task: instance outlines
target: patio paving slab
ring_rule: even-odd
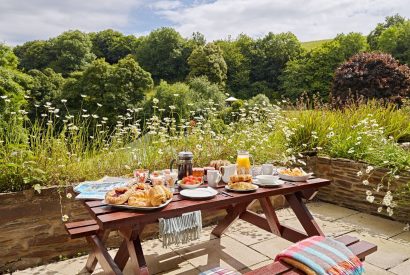
[[[381,237],[386,239],[394,236],[403,232],[403,227],[404,227],[403,223],[392,221],[384,218],[362,213],[360,213],[341,219],[340,221],[351,224],[356,226],[356,230],[359,232],[361,231],[379,235]]]
[[[220,239],[210,234],[214,226],[205,227],[199,240],[183,245],[163,248],[159,239],[147,240],[142,243],[151,274],[193,275],[216,266],[220,266],[244,273],[269,264],[279,252],[288,247],[291,243],[241,220],[237,220]],[[366,274],[373,275],[410,275],[410,232],[403,232],[404,225],[399,223],[378,217],[363,214],[347,209],[325,203],[310,203],[308,206],[320,226],[327,236],[337,236],[345,234],[351,235],[378,245],[378,251],[367,257],[365,262]],[[67,260],[12,273],[18,275],[69,275],[78,274],[83,269],[87,256]],[[295,218],[292,210],[288,209],[277,210],[278,216],[282,223],[295,227],[303,231],[302,227]],[[103,271],[97,263],[96,271],[92,274],[103,275]],[[132,274],[128,264],[124,271],[125,275]],[[109,250],[110,255],[115,255],[117,249]]]

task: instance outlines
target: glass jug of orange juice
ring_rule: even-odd
[[[251,165],[250,158],[252,157],[249,153],[248,151],[242,150],[238,150],[237,161],[237,174],[240,175],[247,174],[251,174]]]

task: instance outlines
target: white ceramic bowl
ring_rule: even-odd
[[[260,175],[256,176],[256,178],[261,185],[272,185],[276,184],[278,178],[276,175],[276,177],[272,175]]]
[[[196,184],[184,184],[181,179],[179,182],[178,180],[178,185],[183,189],[194,189],[199,187],[202,183],[203,182]]]

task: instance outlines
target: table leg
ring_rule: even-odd
[[[98,261],[96,255],[96,254],[93,249],[89,254],[85,267],[86,271],[90,273],[93,273],[94,270]],[[97,234],[99,238],[101,238],[104,243],[108,237],[110,232],[108,231],[102,231]]]
[[[114,261],[120,269],[120,270],[124,270],[124,268],[127,262],[128,262],[129,256],[127,244],[128,243],[124,240],[123,240],[115,256]]]
[[[96,235],[91,235],[93,236],[87,236],[87,240],[93,248],[95,257],[98,261],[106,274],[115,275],[120,275],[123,273],[122,272],[115,263],[111,257],[108,253],[108,252],[100,238]]]
[[[308,236],[324,236],[324,234],[305,205],[302,200],[302,194],[296,193],[294,194],[290,194],[285,196],[290,206],[294,212],[299,221],[305,230]]]
[[[213,229],[212,234],[218,237],[222,237],[221,236],[237,218],[239,218],[240,214],[246,211],[247,208],[253,201],[237,204],[233,207],[231,211],[227,211],[227,215],[219,222],[217,226]]]
[[[264,213],[270,229],[272,233],[277,234],[275,235],[281,236],[281,226],[277,216],[275,212],[275,210],[271,202],[270,197],[265,197],[260,199],[259,200],[260,204]]]
[[[147,266],[143,252],[139,235],[140,235],[144,227],[139,227],[136,229],[129,229],[131,228],[124,229],[120,229],[120,233],[124,238],[124,242],[127,248],[126,252],[129,256],[134,274],[148,275],[149,271]]]

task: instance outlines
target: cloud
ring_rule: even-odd
[[[12,45],[30,40],[39,39],[46,39],[57,35],[69,29],[79,29],[83,31],[96,31],[108,28],[115,28],[120,29],[128,25],[129,20],[129,16],[132,10],[143,4],[143,0],[71,0],[67,1],[45,0],[2,0],[0,3],[0,42],[4,42]]]
[[[182,6],[178,8],[157,10],[157,13],[171,21],[177,30],[185,36],[190,36],[193,32],[198,31],[202,33],[210,40],[226,38],[230,35],[234,37],[241,33],[245,33],[253,37],[260,37],[271,31],[275,33],[290,31],[296,34],[300,40],[305,41],[329,38],[334,37],[337,33],[360,32],[366,34],[370,32],[378,22],[382,22],[386,16],[398,13],[404,16],[410,17],[410,7],[405,0],[393,0],[389,1],[381,0],[341,0],[337,1],[319,0],[289,0],[285,1],[281,0],[218,0],[211,3],[208,2]]]

